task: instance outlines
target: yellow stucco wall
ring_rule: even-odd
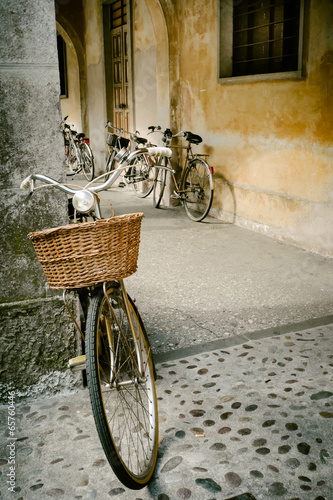
[[[133,3],[133,28],[132,32],[133,40],[133,74],[134,90],[135,126],[142,136],[146,136],[149,125],[156,125],[157,121],[157,96],[156,73],[156,41],[151,18],[145,0],[135,0]]]
[[[171,87],[171,114],[174,118],[173,125],[179,129],[188,129],[203,136],[205,146],[197,149],[210,154],[209,160],[215,169],[215,189],[213,211],[215,215],[317,252],[333,255],[332,215],[333,187],[332,165],[333,153],[333,5],[331,1],[311,2],[306,39],[307,59],[306,67],[307,75],[304,79],[224,84],[218,83],[217,72],[218,50],[218,1],[175,0],[176,18],[167,18],[170,39]]]

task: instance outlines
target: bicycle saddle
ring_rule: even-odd
[[[185,133],[184,131],[184,136],[188,142],[189,142],[193,144],[199,144],[202,142],[202,138],[198,135],[192,133],[188,131],[186,131]]]
[[[135,142],[139,144],[143,144],[143,145],[147,143],[148,142],[147,139],[140,137],[135,137]]]
[[[79,140],[84,138],[85,136],[85,134],[84,133],[80,133],[76,135],[76,138]]]

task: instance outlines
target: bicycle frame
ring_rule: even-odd
[[[176,189],[177,194],[182,194],[183,192],[180,188],[182,185],[184,176],[188,163],[193,159],[198,156],[193,154],[192,148],[190,143],[189,142],[187,146],[177,145],[168,146],[173,149],[186,150],[186,155],[184,164],[181,165],[181,175],[178,183],[174,173],[171,173],[172,178]]]

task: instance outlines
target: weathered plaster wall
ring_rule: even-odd
[[[0,126],[2,133],[0,152],[0,211],[2,215],[0,224],[1,242],[1,286],[0,301],[1,347],[0,364],[1,368],[0,395],[4,396],[9,385],[23,393],[29,392],[31,387],[39,383],[40,377],[47,377],[49,386],[54,385],[64,367],[64,358],[73,356],[77,350],[77,342],[67,317],[63,318],[64,310],[57,293],[51,292],[46,284],[44,276],[27,236],[27,232],[63,224],[67,221],[67,198],[53,190],[41,190],[29,199],[19,187],[22,180],[33,172],[43,173],[60,180],[64,179],[64,147],[60,126],[59,81],[54,4],[53,0],[1,0],[0,5],[1,28],[0,33]]]
[[[157,99],[156,66],[156,40],[151,18],[145,0],[135,0],[133,3],[133,41],[134,73],[133,77],[134,83],[135,127],[144,136],[146,135],[148,126],[157,124],[157,112],[158,106]]]
[[[205,144],[201,150],[210,154],[210,162],[215,168],[215,189],[213,211],[215,215],[314,251],[333,256],[333,236],[331,223],[333,212],[332,135],[333,107],[333,4],[328,0],[310,3],[307,49],[307,77],[299,81],[290,80],[232,84],[219,84],[217,80],[218,40],[218,1],[175,0],[176,16],[169,16],[165,6],[170,41],[171,111],[173,126],[179,129],[189,129],[203,136]]]

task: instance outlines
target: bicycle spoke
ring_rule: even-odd
[[[101,381],[100,388],[100,404],[95,416],[96,424],[103,447],[111,465],[118,476],[125,484],[135,488],[142,487],[151,476],[157,457],[157,407],[154,383],[153,368],[150,360],[151,352],[144,339],[138,318],[132,302],[128,300],[129,312],[131,316],[135,333],[133,337],[122,294],[119,290],[107,298],[101,293],[101,304],[98,309],[96,329],[98,333],[96,340],[99,374],[96,378]],[[101,409],[105,419],[99,419]],[[143,370],[143,374],[138,371],[139,363]],[[87,375],[91,366],[87,363]],[[92,397],[93,407],[97,401]],[[110,442],[106,438],[106,432],[110,437]],[[142,358],[138,364],[138,355]],[[87,355],[88,360],[94,359]]]
[[[213,194],[213,187],[211,174],[208,165],[203,160],[195,159],[189,165],[184,177],[182,192],[182,197],[187,214],[193,221],[201,221],[208,213],[212,204]]]

